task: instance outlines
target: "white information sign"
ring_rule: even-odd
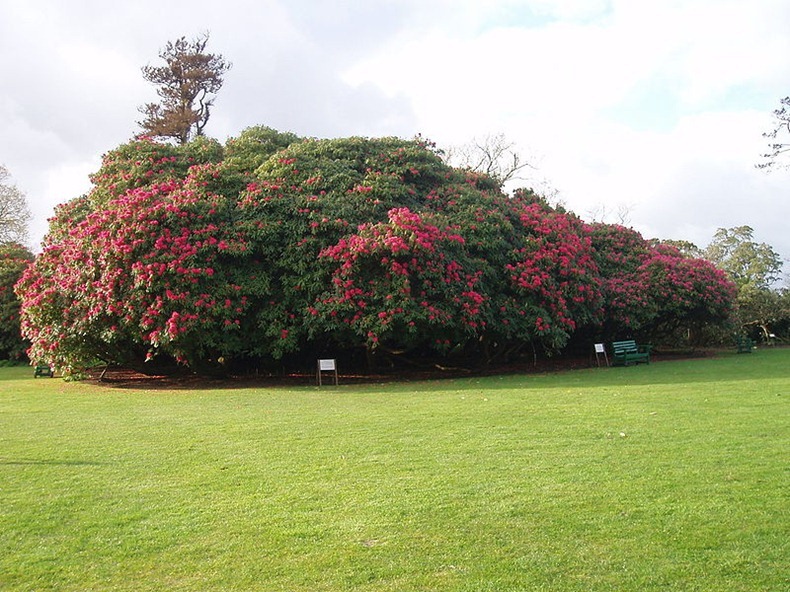
[[[333,372],[334,376],[334,382],[337,386],[338,382],[338,375],[336,363],[336,359],[319,359],[317,366],[317,381],[319,386],[323,385],[322,384],[322,372],[328,371],[329,372]]]
[[[602,353],[607,367],[609,365],[607,353],[606,352],[604,343],[595,343],[594,348],[597,365],[600,367],[601,363],[600,362],[600,357]]]

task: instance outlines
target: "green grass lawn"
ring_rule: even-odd
[[[336,387],[134,390],[34,378],[29,368],[0,369],[0,590],[258,590],[262,591],[431,590],[496,591],[535,590],[776,591],[790,588],[789,452],[790,349],[762,349],[751,355],[724,353],[716,358],[548,374]]]

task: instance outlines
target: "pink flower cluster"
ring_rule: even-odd
[[[223,219],[224,198],[195,189],[194,177],[188,176],[183,182],[173,180],[131,190],[71,224],[66,238],[48,246],[21,280],[18,290],[23,299],[23,332],[32,341],[31,358],[69,367],[85,360],[73,355],[87,335],[104,343],[99,349],[111,349],[116,341],[136,342],[150,348],[151,354],[161,351],[185,358],[206,327],[227,320],[236,325],[248,302],[229,282],[224,270],[223,258],[227,252],[244,253],[246,242]],[[230,306],[217,305],[217,296],[224,293]],[[205,168],[194,173],[206,174]]]

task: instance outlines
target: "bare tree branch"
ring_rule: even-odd
[[[521,178],[519,174],[525,169],[535,169],[531,163],[523,161],[514,143],[507,140],[504,134],[487,135],[480,139],[474,138],[469,144],[449,149],[446,154],[446,160],[449,164],[487,175],[495,179],[501,184]]]
[[[15,186],[7,182],[10,178],[10,174],[5,166],[0,165],[0,243],[16,243],[23,244],[27,241],[28,224],[31,218],[31,214],[24,193]]]
[[[774,124],[774,128],[767,132],[763,133],[763,137],[774,140],[778,137],[783,136],[790,136],[790,112],[787,107],[790,107],[790,96],[780,99],[781,108],[773,110]],[[782,162],[784,153],[790,152],[790,142],[774,142],[769,145],[769,151],[760,156],[765,160],[755,165],[757,168],[770,171],[777,167],[782,168],[786,168],[790,167],[790,163]]]

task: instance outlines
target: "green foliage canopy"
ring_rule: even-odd
[[[719,228],[705,251],[705,257],[727,272],[739,288],[749,287],[759,289],[768,288],[780,278],[783,264],[780,256],[767,243],[757,243],[754,239],[754,230],[749,225],[731,228]]]
[[[731,228],[719,228],[710,244],[705,251],[705,256],[727,272],[737,286],[737,322],[746,333],[756,328],[762,338],[769,339],[774,327],[786,325],[790,319],[786,295],[776,291],[774,287],[781,274],[783,262],[779,254],[767,243],[757,243],[754,239],[754,231],[749,225]]]

